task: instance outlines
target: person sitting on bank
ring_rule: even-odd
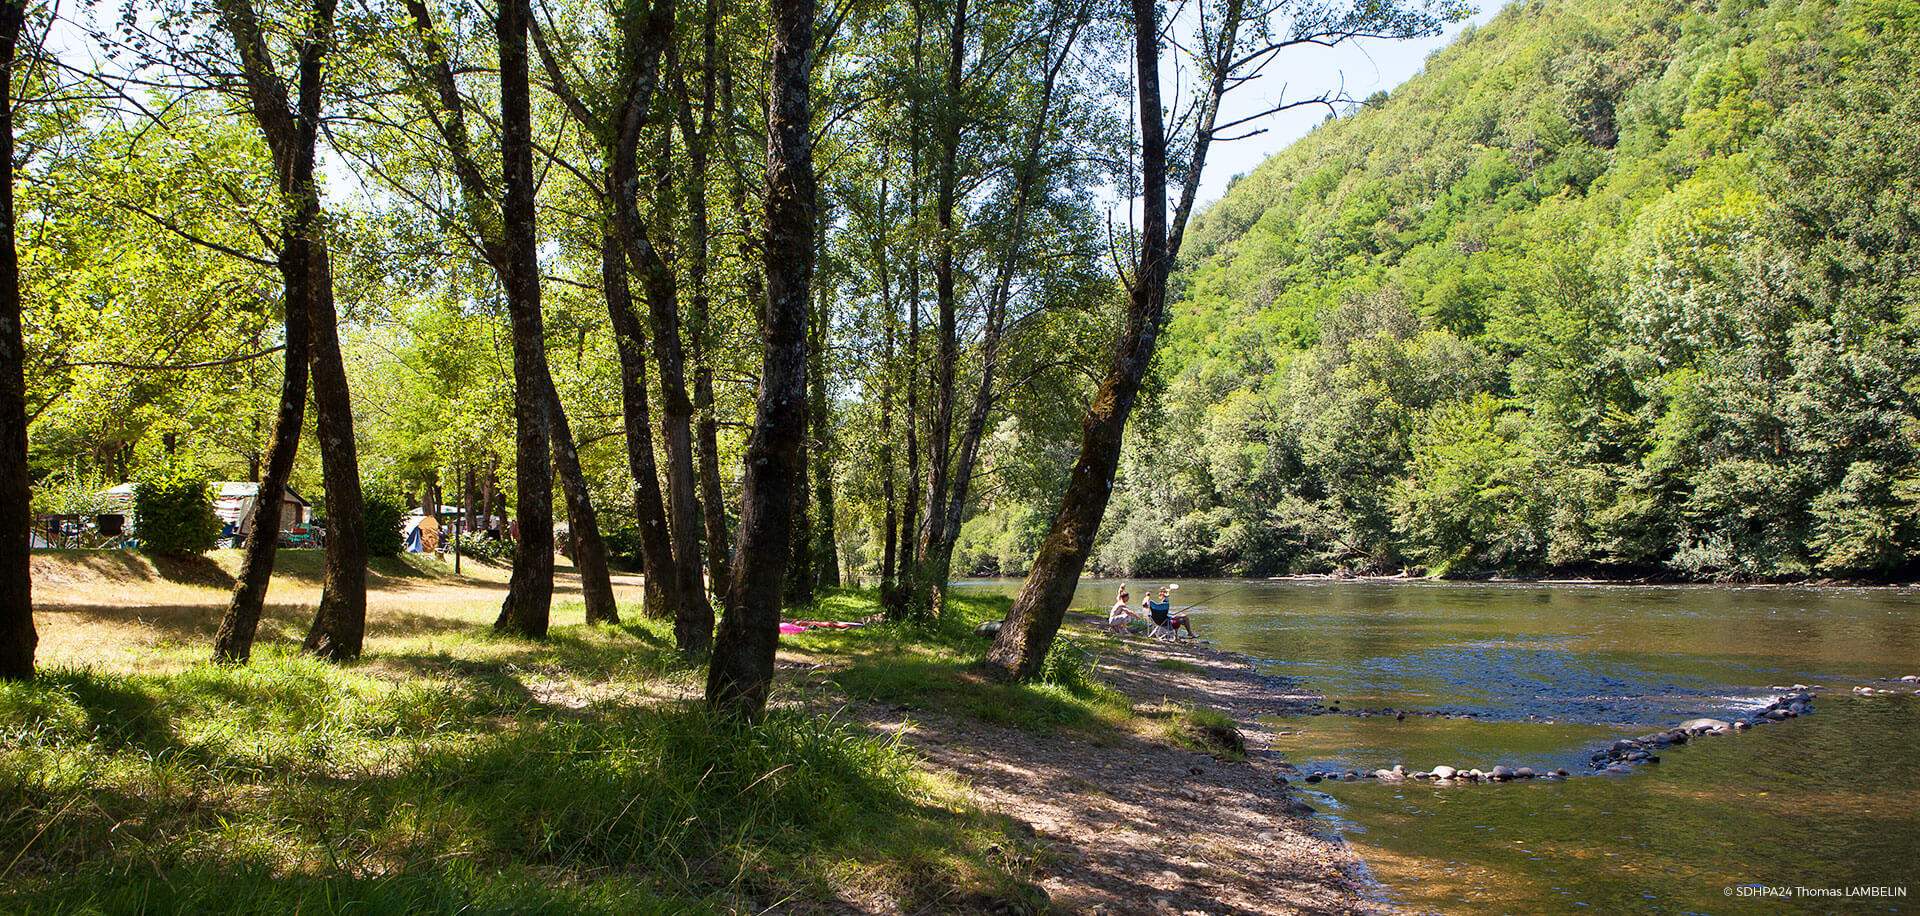
[[[1110,610],[1107,622],[1108,627],[1118,632],[1123,633],[1127,632],[1129,623],[1136,617],[1130,606],[1130,596],[1126,587],[1122,585],[1119,590],[1116,601]]]
[[[1143,602],[1154,624],[1177,639],[1181,628],[1186,630],[1188,638],[1198,638],[1191,625],[1189,615],[1172,613],[1169,588],[1163,587],[1159,592],[1157,598],[1149,597]]]

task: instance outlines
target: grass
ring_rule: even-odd
[[[0,912],[602,913],[834,909],[838,900],[887,901],[900,910],[1033,910],[1044,903],[1031,881],[1036,849],[1010,821],[978,811],[960,787],[918,769],[908,748],[829,716],[785,709],[752,726],[716,719],[694,701],[703,671],[677,657],[664,624],[640,619],[618,628],[581,625],[577,603],[558,602],[553,637],[541,644],[492,636],[485,626],[498,596],[494,583],[412,566],[420,575],[386,577],[372,598],[368,660],[337,667],[292,652],[295,633],[272,627],[249,667],[207,665],[204,617],[216,619],[223,591],[209,586],[153,624],[154,609],[64,604],[70,612],[43,615],[43,633],[77,621],[99,640],[87,665],[53,664],[32,684],[0,684]],[[964,602],[965,613],[931,631],[889,626],[794,639],[798,651],[842,657],[838,676],[877,693],[948,702],[1031,727],[1052,723],[1086,727],[1125,709],[1098,685],[1007,686],[980,682],[968,669],[982,647],[964,620],[994,609]],[[813,616],[870,613],[871,597],[843,592],[825,597]],[[893,669],[894,662],[916,662],[922,683]],[[94,587],[76,575],[68,595]]]
[[[1121,725],[1133,716],[1129,698],[1091,678],[1092,659],[1064,637],[1055,649],[1061,661],[1050,660],[1048,675],[1042,682],[1008,684],[989,678],[978,669],[990,643],[972,634],[978,623],[1004,618],[1011,599],[999,596],[949,595],[942,620],[927,625],[885,624],[848,631],[812,631],[782,642],[799,650],[845,660],[829,677],[844,694],[861,699],[956,713],[1007,726],[1043,732],[1061,728],[1093,730]],[[812,616],[845,619],[872,614],[879,609],[869,593],[843,591],[828,594],[818,602]]]
[[[1201,666],[1185,660],[1172,658],[1161,658],[1154,663],[1155,667],[1164,670],[1185,673],[1198,673],[1205,670]]]

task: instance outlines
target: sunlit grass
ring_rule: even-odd
[[[1007,822],[974,809],[961,788],[919,770],[906,747],[828,715],[781,708],[752,726],[715,719],[696,700],[705,667],[673,651],[670,626],[625,607],[622,627],[562,623],[541,643],[492,635],[493,585],[427,569],[431,590],[380,583],[371,599],[367,659],[338,667],[296,653],[294,624],[275,620],[250,666],[216,666],[203,661],[225,592],[213,586],[157,623],[149,607],[101,604],[40,617],[43,634],[80,619],[99,644],[86,665],[52,663],[34,683],[0,685],[0,909],[9,912],[679,912],[815,905],[850,898],[885,900],[902,909],[1033,907],[1033,850]],[[903,653],[947,637],[903,630],[882,638]],[[556,622],[579,618],[578,600],[557,600]]]

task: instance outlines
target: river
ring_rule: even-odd
[[[1276,748],[1303,770],[1523,766],[1568,769],[1576,778],[1443,787],[1420,781],[1321,783],[1307,796],[1356,849],[1389,900],[1420,912],[1759,912],[1790,908],[1818,912],[1905,912],[1920,894],[1920,695],[1880,679],[1920,673],[1920,591],[1889,589],[1336,581],[1177,580],[1176,605],[1201,602],[1193,613],[1198,634],[1351,709],[1447,712],[1453,717],[1323,715],[1276,721]],[[1620,738],[1642,735],[1696,717],[1736,718],[1778,695],[1770,686],[1824,684],[1810,716],[1662,750],[1660,762],[1622,775],[1589,775],[1588,754]],[[1087,579],[1074,607],[1101,611],[1113,601],[1115,582]],[[1859,697],[1850,690],[1860,684],[1899,689],[1900,696]],[[974,587],[1014,590],[1018,582],[975,582]]]

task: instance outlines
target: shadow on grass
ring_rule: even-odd
[[[752,725],[717,718],[698,705],[588,708],[562,718],[523,706],[507,717],[482,714],[508,697],[452,698],[444,691],[398,689],[310,660],[282,656],[252,668],[204,667],[174,675],[121,677],[67,670],[30,684],[0,685],[0,724],[10,736],[0,770],[0,861],[11,862],[0,905],[7,912],[435,912],[488,911],[627,912],[760,909],[771,903],[885,895],[911,911],[966,897],[1031,902],[1029,877],[1008,822],[948,803],[923,780],[899,745],[819,717],[777,712]]]

